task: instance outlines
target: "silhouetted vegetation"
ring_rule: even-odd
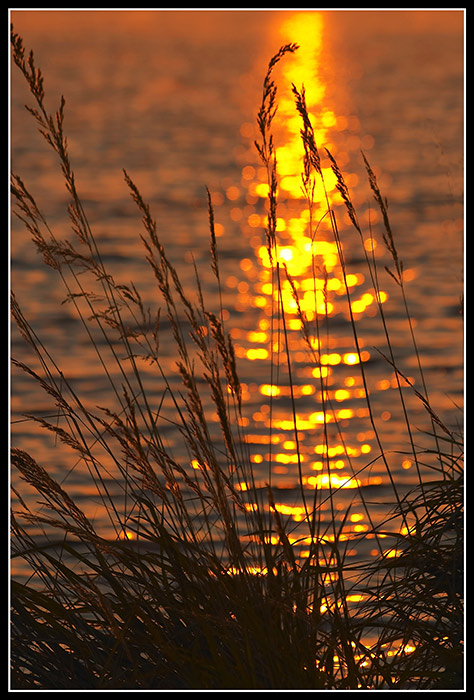
[[[13,296],[11,306],[15,322],[38,362],[38,371],[16,359],[12,360],[46,391],[60,412],[61,422],[30,416],[74,452],[107,511],[117,537],[105,537],[49,470],[24,449],[12,449],[12,466],[40,499],[35,510],[18,489],[12,498],[12,556],[28,562],[32,581],[11,581],[11,682],[13,689],[93,690],[144,689],[458,689],[463,687],[463,479],[461,436],[445,425],[430,402],[424,381],[416,388],[397,366],[380,297],[378,318],[388,343],[387,370],[396,374],[402,408],[406,389],[414,392],[431,420],[431,449],[417,449],[408,413],[404,408],[407,449],[416,464],[419,484],[406,494],[398,488],[372,414],[370,392],[366,391],[368,416],[393,494],[393,507],[380,525],[372,523],[370,502],[360,493],[380,556],[358,564],[348,563],[342,531],[347,512],[327,530],[319,515],[323,502],[334,499],[337,489],[307,491],[299,475],[304,517],[306,557],[298,556],[289,520],[276,509],[273,489],[257,482],[249,456],[243,422],[244,408],[235,351],[220,308],[207,307],[196,270],[195,296],[190,297],[166,251],[165,238],[130,173],[124,172],[125,184],[142,220],[141,242],[159,298],[156,308],[147,308],[135,286],[118,283],[104,261],[77,189],[64,129],[65,100],[53,115],[46,109],[43,77],[19,35],[12,33],[13,59],[28,84],[36,105],[28,108],[47,144],[56,152],[70,199],[68,207],[73,239],[58,239],[23,180],[14,173],[12,182],[15,213],[23,221],[46,264],[56,271],[111,383],[117,406],[91,409],[36,334]],[[277,175],[271,127],[278,101],[272,75],[280,60],[299,47],[287,44],[270,61],[257,120],[259,131],[257,151],[267,170],[269,184],[267,242],[275,291],[289,275],[276,260]],[[314,181],[324,179],[321,160],[330,163],[352,224],[363,240],[361,227],[343,174],[329,151],[320,154],[306,106],[304,89],[292,86],[305,153],[300,171],[310,206]],[[375,174],[364,155],[368,181],[384,222],[383,240],[394,264],[388,269],[400,292],[400,304],[411,321],[401,259]],[[163,385],[163,397],[174,408],[173,424],[188,452],[187,462],[176,461],[166,444],[170,421],[146,392],[150,366]],[[212,199],[209,192],[210,262],[218,289],[221,285]],[[338,221],[328,199],[327,212],[338,251],[348,301],[350,294]],[[163,364],[159,346],[164,333],[172,334],[176,351],[176,373]],[[376,260],[365,251],[365,261],[376,295],[380,290]],[[285,339],[285,317],[282,303],[274,320]],[[300,309],[303,343],[309,339],[308,320]],[[351,327],[360,361],[357,323],[351,315]],[[413,352],[418,356],[413,328],[410,324]],[[117,505],[117,492],[126,501],[126,509]],[[367,369],[358,361],[364,387]],[[317,365],[318,352],[307,343]]]

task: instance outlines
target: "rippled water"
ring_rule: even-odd
[[[162,241],[187,285],[193,285],[195,260],[208,301],[217,312],[215,284],[209,269],[209,232],[206,186],[213,196],[227,327],[232,329],[243,387],[251,460],[262,483],[268,476],[269,463],[281,506],[297,521],[302,512],[297,489],[296,440],[308,489],[327,486],[319,376],[323,373],[342,435],[328,422],[333,486],[353,486],[347,457],[351,456],[354,471],[375,459],[360,479],[378,505],[390,500],[385,467],[376,460],[375,436],[369,421],[340,274],[323,205],[316,209],[318,250],[312,259],[306,208],[298,193],[300,172],[291,172],[294,150],[285,101],[280,106],[276,137],[281,170],[279,224],[280,255],[296,284],[314,325],[313,261],[328,273],[317,294],[318,315],[325,328],[318,370],[303,345],[287,284],[283,301],[291,345],[298,431],[295,436],[285,356],[270,350],[271,296],[265,250],[265,177],[252,141],[267,61],[284,42],[300,42],[301,65],[288,56],[276,72],[281,99],[291,81],[305,84],[309,106],[318,121],[317,142],[332,151],[352,189],[369,251],[374,238],[389,329],[401,370],[419,386],[417,364],[397,289],[382,267],[391,263],[381,242],[382,231],[359,152],[365,151],[386,198],[399,253],[404,262],[409,302],[432,405],[450,427],[462,423],[463,367],[463,322],[459,311],[463,285],[463,58],[461,12],[322,12],[302,19],[302,13],[270,11],[234,12],[14,12],[12,21],[43,70],[50,109],[55,109],[61,93],[66,96],[66,128],[78,189],[107,265],[125,285],[134,280],[149,303],[157,295],[139,243],[140,218],[124,184],[122,167],[131,175],[156,217]],[[81,328],[52,270],[46,267],[20,222],[12,221],[12,285],[22,309],[66,376],[73,379],[80,395],[92,405],[113,403],[109,385]],[[407,454],[405,431],[392,370],[373,347],[387,351],[361,246],[341,206],[335,204],[351,278],[355,314],[377,425],[398,485],[416,483],[413,462]],[[22,105],[31,101],[16,68],[12,77],[12,169],[24,179],[57,233],[68,237],[67,195],[56,163]],[[32,382],[14,371],[12,383],[12,443],[31,452],[40,463],[50,466],[86,511],[100,522],[104,512],[91,494],[88,477],[21,413],[49,414],[52,405]],[[405,392],[417,441],[423,446],[423,430],[431,429],[428,415],[411,391]],[[13,329],[12,355],[36,364]],[[163,337],[161,350],[171,369],[176,358],[171,338]],[[338,508],[345,510],[357,489],[342,487],[337,496]],[[150,390],[158,402],[161,388],[151,377]],[[180,457],[180,446],[170,433],[170,446]],[[362,516],[354,518],[353,527],[365,528]],[[272,357],[279,377],[270,372]]]

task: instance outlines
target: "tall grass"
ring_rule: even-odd
[[[14,359],[14,363],[36,381],[53,400],[61,421],[29,416],[71,450],[103,504],[116,535],[105,536],[50,472],[23,449],[12,449],[12,467],[41,499],[35,508],[18,487],[13,490],[12,555],[28,564],[32,581],[12,580],[11,684],[14,689],[387,689],[462,688],[463,580],[463,502],[461,437],[445,426],[430,403],[424,380],[419,389],[398,369],[379,292],[379,273],[374,258],[366,257],[388,346],[387,371],[395,371],[403,408],[405,387],[414,392],[431,419],[433,448],[419,451],[405,407],[407,444],[418,468],[418,487],[406,494],[399,490],[373,415],[364,364],[359,362],[371,422],[393,494],[393,507],[382,524],[375,523],[362,489],[359,493],[381,555],[370,562],[349,566],[342,531],[350,510],[335,517],[335,489],[307,494],[299,462],[300,495],[304,505],[305,557],[299,556],[292,525],[277,509],[271,477],[264,488],[255,476],[244,431],[245,408],[232,339],[224,319],[212,196],[208,191],[209,260],[218,293],[218,307],[208,308],[196,268],[194,294],[184,288],[178,269],[170,262],[159,227],[130,173],[124,172],[124,181],[142,219],[141,244],[161,302],[148,309],[135,285],[119,284],[105,263],[78,193],[64,131],[64,98],[54,115],[46,110],[43,77],[19,36],[12,31],[13,60],[25,78],[36,105],[28,108],[46,142],[56,153],[70,199],[68,208],[73,240],[58,239],[19,175],[11,177],[15,209],[47,264],[55,270],[109,382],[116,405],[93,409],[81,397],[29,323],[13,295],[11,309],[18,328],[32,352],[38,369]],[[290,380],[292,361],[281,294],[282,278],[293,281],[277,260],[277,173],[272,124],[278,104],[273,74],[279,61],[299,47],[293,44],[282,47],[269,63],[259,113],[257,151],[267,170],[269,191],[266,239],[275,290],[272,334],[283,334]],[[324,181],[320,158],[329,159],[350,218],[362,241],[362,231],[342,173],[330,152],[320,154],[305,103],[304,89],[293,86],[295,108],[301,116],[304,151],[302,178],[310,211],[316,179]],[[384,200],[366,156],[367,177],[384,222],[383,238],[394,264],[388,271],[398,285],[409,323],[410,316],[401,263]],[[341,237],[335,212],[327,199],[327,216],[337,245],[349,312],[351,298]],[[165,332],[174,338],[176,371],[163,362],[159,346]],[[188,458],[175,458],[166,441],[170,423],[180,437]],[[304,338],[317,365],[320,358],[309,341],[311,330],[292,284]],[[148,380],[151,366],[162,390],[160,401],[150,394]],[[354,588],[364,593],[364,602],[355,607],[349,602]],[[361,360],[357,322],[350,318],[356,348]],[[321,512],[328,504],[333,513],[328,527]],[[298,441],[295,401],[291,394],[292,416]],[[310,221],[310,238],[317,236],[317,223]],[[388,551],[382,547],[385,537],[395,545]],[[321,397],[327,396],[321,375]],[[418,357],[412,323],[411,338]]]

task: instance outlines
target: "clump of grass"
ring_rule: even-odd
[[[26,79],[36,107],[28,108],[49,146],[55,151],[70,197],[68,208],[74,240],[59,240],[19,175],[12,176],[16,213],[27,227],[46,264],[56,271],[110,383],[116,405],[93,408],[86,404],[28,322],[14,296],[11,309],[19,329],[38,362],[38,370],[16,361],[52,398],[62,420],[53,423],[30,415],[76,455],[107,511],[116,536],[106,538],[56,479],[25,450],[13,449],[12,466],[42,500],[35,509],[17,487],[12,515],[12,555],[28,562],[34,582],[12,581],[12,685],[14,689],[177,689],[392,689],[460,687],[462,662],[462,449],[459,437],[445,428],[429,402],[427,392],[413,388],[432,419],[435,465],[427,451],[419,455],[406,411],[408,441],[420,468],[418,489],[401,495],[391,472],[373,414],[369,414],[394,492],[394,511],[381,526],[372,523],[370,505],[360,493],[374,534],[395,537],[394,557],[381,550],[379,559],[356,570],[358,588],[365,587],[366,601],[358,611],[349,606],[352,572],[346,561],[342,531],[349,510],[337,521],[332,488],[327,497],[333,512],[329,532],[320,514],[325,498],[316,488],[311,503],[298,470],[305,517],[307,556],[298,558],[291,525],[277,509],[271,481],[262,489],[254,474],[243,429],[244,406],[233,344],[224,322],[212,196],[207,192],[210,235],[210,263],[219,293],[218,309],[207,307],[197,269],[194,295],[183,287],[179,272],[169,259],[156,220],[130,174],[124,171],[124,181],[142,219],[141,242],[161,303],[155,310],[147,307],[134,284],[119,284],[106,266],[77,191],[64,132],[64,99],[55,115],[46,111],[42,72],[36,67],[33,52],[26,56],[21,37],[12,32],[13,60]],[[260,137],[256,150],[267,168],[269,189],[267,243],[277,301],[273,319],[282,325],[291,383],[291,361],[281,297],[281,269],[276,257],[277,168],[271,128],[277,105],[273,70],[286,53],[298,50],[295,44],[284,46],[270,61],[257,120]],[[323,178],[321,160],[302,90],[293,86],[296,108],[302,118],[303,184],[311,211],[315,178]],[[383,216],[385,242],[395,263],[391,273],[400,287],[409,319],[401,266],[385,204],[370,166],[366,161],[370,185]],[[326,151],[354,228],[363,236],[348,188],[333,156]],[[176,372],[163,363],[160,348],[165,318],[176,349]],[[327,214],[338,249],[350,309],[343,248],[335,213],[327,200]],[[181,439],[188,458],[175,458],[165,439],[171,421]],[[151,365],[161,385],[161,401],[151,400],[144,363]],[[378,305],[389,346],[388,365],[402,382],[404,375],[398,370],[383,309]],[[303,331],[316,363],[320,360],[309,342],[308,321],[299,308]],[[375,260],[367,259],[375,290],[379,289]],[[436,470],[436,479],[422,480],[421,466]],[[360,356],[358,327],[351,316],[354,340]],[[44,530],[48,537],[37,538],[30,526]],[[312,240],[318,228],[310,221]],[[171,402],[172,418],[163,408]],[[294,396],[292,408],[297,438]]]

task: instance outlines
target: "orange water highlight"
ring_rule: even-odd
[[[321,76],[321,53],[323,41],[323,18],[321,14],[313,12],[302,12],[292,16],[281,24],[280,32],[282,43],[296,42],[300,48],[293,54],[288,56],[283,63],[281,71],[286,87],[282,90],[279,100],[279,112],[277,117],[286,131],[285,143],[277,147],[277,161],[280,178],[280,189],[294,198],[302,198],[301,177],[301,165],[304,153],[300,133],[302,125],[300,116],[295,109],[295,101],[291,89],[292,84],[300,91],[304,88],[308,114],[314,129],[316,145],[328,145],[328,131],[336,126],[337,118],[334,112],[325,105],[326,87]],[[328,193],[334,192],[336,181],[331,168],[323,168],[323,173]],[[315,201],[321,202],[325,208],[325,195],[320,182],[316,182]]]
[[[368,455],[372,449],[365,434],[347,434],[343,444],[338,433],[354,419],[366,419],[368,407],[358,400],[366,398],[357,376],[351,376],[351,368],[371,358],[367,348],[357,353],[352,346],[337,347],[338,340],[327,334],[327,320],[338,315],[348,318],[347,287],[351,290],[352,312],[356,318],[375,312],[376,301],[385,302],[386,293],[357,292],[357,287],[368,284],[361,272],[343,274],[327,210],[344,204],[336,187],[337,181],[323,149],[338,151],[333,142],[336,133],[347,128],[348,119],[338,114],[327,98],[323,67],[324,18],[322,13],[300,11],[284,18],[278,29],[278,46],[296,42],[299,50],[285,55],[275,71],[274,79],[277,86],[277,112],[272,124],[278,181],[276,243],[271,262],[265,238],[267,212],[258,213],[267,203],[269,190],[266,169],[249,163],[243,166],[241,185],[254,205],[245,222],[257,261],[245,257],[239,265],[249,281],[241,282],[232,276],[227,284],[238,292],[237,308],[243,311],[255,309],[258,327],[250,331],[235,329],[233,334],[237,356],[255,365],[263,364],[257,371],[261,381],[242,389],[247,400],[259,393],[265,400],[247,423],[251,462],[264,469],[269,467],[278,480],[296,478],[299,466],[303,471],[303,483],[308,490],[356,489],[363,480],[354,474],[349,460]],[[306,105],[321,156],[321,175],[313,173],[311,197],[303,186],[304,148],[301,136],[302,119],[297,109],[292,85],[301,93],[304,89]],[[284,511],[296,520],[301,520],[301,505]],[[292,379],[284,373],[288,365],[287,350],[294,368]],[[379,483],[379,477],[367,477],[364,482]],[[336,377],[335,371],[350,372],[345,378]],[[275,282],[276,262],[279,267],[279,281]],[[295,402],[296,411],[293,416],[289,402]],[[252,427],[261,433],[252,436]]]

